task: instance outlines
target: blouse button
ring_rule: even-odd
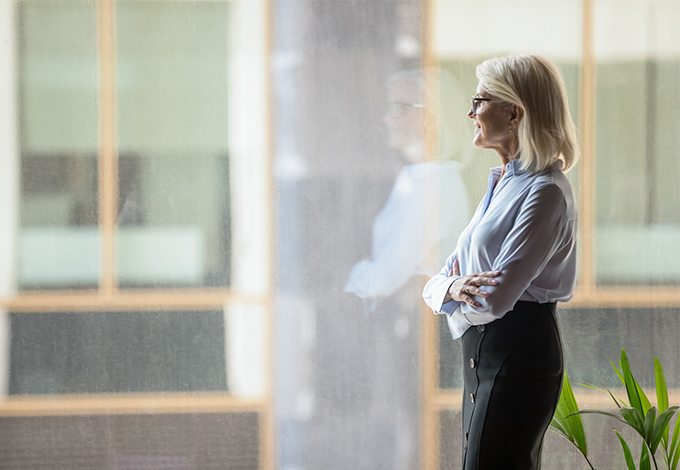
[[[485,328],[485,326],[483,325],[479,325],[477,328],[479,333],[480,333],[484,332]]]
[[[475,399],[475,398],[473,393],[470,393],[470,399],[471,403],[474,403]]]
[[[469,360],[469,364],[470,368],[475,368],[476,363],[475,362],[474,358],[472,358]]]

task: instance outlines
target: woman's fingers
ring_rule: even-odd
[[[473,297],[480,297],[485,298],[489,297],[492,293],[480,289],[479,286],[495,286],[500,282],[494,278],[502,274],[498,271],[487,271],[485,272],[471,274],[457,279],[450,287],[449,291],[452,299],[464,302],[476,308],[482,307],[482,304],[476,301]],[[449,276],[460,275],[459,265],[455,259],[449,272]]]
[[[482,277],[489,277],[494,278],[500,276],[501,272],[502,271],[487,271],[483,272],[471,274],[471,276]]]
[[[471,296],[466,294],[462,294],[461,297],[463,301],[472,306],[478,308],[482,306],[479,302],[475,301]]]
[[[489,292],[482,290],[478,288],[474,287],[471,286],[469,289],[469,293],[476,296],[488,297],[490,294]]]
[[[460,276],[460,268],[458,260],[456,260],[458,259],[454,260],[452,270],[453,271],[453,275],[458,276]]]
[[[493,286],[498,285],[499,281],[491,277],[478,276],[470,278],[469,283],[470,285],[479,286],[486,285]]]

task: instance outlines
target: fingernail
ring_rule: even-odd
[[[497,283],[498,285],[498,281],[496,280],[492,280],[492,284],[496,285]]]
[[[456,264],[458,264],[458,260],[456,258],[453,263]]]
[[[477,307],[481,307],[482,305],[481,303],[477,302],[475,302],[475,306]]]
[[[501,271],[494,271],[494,274],[501,274]]]

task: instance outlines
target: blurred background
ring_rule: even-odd
[[[292,470],[453,469],[460,467],[460,414],[463,359],[442,318],[427,311],[419,296],[426,279],[439,270],[486,189],[488,169],[500,163],[495,153],[472,148],[473,127],[466,117],[477,83],[474,66],[491,57],[525,53],[541,54],[559,64],[582,145],[582,159],[569,176],[580,198],[579,273],[576,296],[558,310],[570,381],[621,388],[610,364],[626,348],[635,374],[645,388],[654,388],[653,357],[664,365],[673,405],[680,402],[680,122],[680,2],[663,0],[0,0],[0,468],[149,470],[224,469]],[[623,468],[624,460],[609,420],[584,417],[594,464],[600,468]],[[544,469],[582,469],[586,463],[564,440],[549,431],[544,446]],[[606,395],[575,386],[582,407],[611,407]]]

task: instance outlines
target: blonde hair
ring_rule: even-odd
[[[517,153],[523,168],[533,172],[539,172],[548,168],[558,160],[563,160],[563,171],[568,171],[576,164],[579,154],[575,127],[569,111],[564,83],[558,68],[551,62],[541,57],[532,55],[521,55],[488,60],[477,66],[476,74],[483,88],[491,95],[505,102],[513,104],[523,109],[524,115],[517,129],[519,143]]]

